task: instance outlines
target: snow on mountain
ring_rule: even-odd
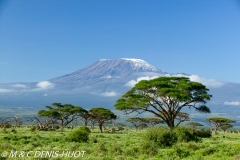
[[[151,65],[145,61],[140,59],[123,58],[121,58],[122,60],[129,61],[134,69],[135,69],[150,70],[154,72],[158,72],[159,70],[155,67]]]
[[[144,61],[145,60],[137,59],[124,58],[120,59],[102,59],[84,68],[70,74],[66,75],[53,79],[50,80],[51,82],[56,83],[96,83],[101,81],[105,81],[102,79],[123,79],[132,75],[135,74],[135,75],[140,74],[149,74],[153,73],[160,74],[165,74],[167,73],[163,72],[155,67]]]
[[[238,115],[238,108],[240,105],[240,83],[221,82],[213,79],[208,79],[194,75],[188,75],[184,73],[174,74],[167,73],[160,70],[141,59],[125,58],[119,59],[102,59],[86,67],[69,74],[56,78],[45,81],[28,83],[10,83],[0,84],[0,105],[5,106],[17,106],[40,107],[51,104],[53,102],[71,103],[85,107],[101,106],[113,109],[114,104],[117,98],[119,97],[141,80],[146,79],[152,79],[161,76],[184,76],[188,77],[193,81],[199,82],[207,86],[210,90],[210,92],[213,96],[210,103],[208,103],[213,112],[224,112]]]

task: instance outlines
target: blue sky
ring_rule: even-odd
[[[236,82],[240,82],[240,76],[239,72],[240,64],[240,2],[237,0],[173,0],[171,1],[161,0],[73,0],[69,1],[63,0],[0,0],[0,83],[17,82],[37,82],[50,79],[70,73],[87,66],[100,59],[133,58],[143,59],[159,69],[172,73],[179,73],[196,74],[203,77],[226,81]]]

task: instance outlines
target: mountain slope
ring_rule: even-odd
[[[117,59],[111,60],[103,59],[96,62],[89,66],[72,73],[56,78],[50,80],[51,82],[56,83],[94,83],[102,81],[103,79],[107,79],[114,78],[114,79],[121,78],[125,78],[130,76],[135,73],[143,73],[144,76],[144,72],[151,72],[161,74],[166,74],[166,73],[159,70],[155,67],[140,59],[131,59],[123,58],[121,59]]]
[[[79,105],[85,108],[91,108],[96,106],[100,106],[112,109],[116,100],[123,94],[136,84],[139,81],[143,79],[150,79],[161,76],[171,76],[171,74],[162,71],[151,65],[143,60],[137,59],[123,58],[121,59],[105,60],[100,60],[84,68],[60,77],[41,82],[23,83],[10,83],[0,84],[0,106],[11,107],[20,107],[41,108],[54,102],[71,103],[75,105]],[[192,75],[183,74],[173,74],[175,75],[192,77],[193,81],[198,80],[209,88],[210,92],[213,96],[212,100],[207,105],[211,108],[212,112],[219,113],[217,112],[224,113],[236,116],[240,115],[239,111],[240,103],[240,83],[223,82],[219,83],[217,81],[209,80]]]

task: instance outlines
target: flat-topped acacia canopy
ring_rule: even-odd
[[[124,111],[126,114],[134,112],[142,113],[143,112],[149,112],[162,119],[171,129],[175,127],[174,121],[184,107],[195,108],[198,112],[210,113],[210,109],[205,105],[210,99],[211,95],[207,93],[210,90],[202,84],[198,82],[194,82],[190,81],[188,77],[160,77],[155,79],[149,80],[143,80],[139,82],[131,89],[127,92],[120,98],[117,101],[115,105],[116,109]]]

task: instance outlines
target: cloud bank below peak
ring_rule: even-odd
[[[202,77],[201,77],[197,75],[190,75],[192,76],[188,76],[190,80],[195,82],[199,82],[208,87],[218,88],[219,87],[223,86],[225,83],[224,82],[213,79],[209,79]]]
[[[137,84],[139,81],[144,80],[148,80],[160,77],[158,76],[142,76],[144,77],[140,77],[135,80],[131,80],[124,85],[130,87],[136,86],[134,85]]]
[[[38,82],[36,85],[37,88],[34,89],[35,91],[44,90],[52,89],[56,86],[54,84],[48,81],[41,81],[43,82]]]
[[[218,88],[224,85],[225,84],[224,82],[213,79],[209,79],[202,77],[201,77],[197,75],[192,75],[188,76],[188,75],[179,74],[173,75],[167,74],[163,76],[168,76],[189,77],[190,81],[198,82],[201,83],[206,86],[212,88],[210,87],[214,88]],[[140,77],[135,80],[131,80],[125,84],[125,86],[132,87],[140,81],[143,80],[149,80],[160,77],[158,76],[142,76],[144,77]]]

